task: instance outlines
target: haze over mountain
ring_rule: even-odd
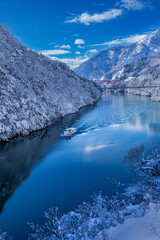
[[[156,55],[160,50],[160,29],[159,29],[147,36],[142,40],[128,46],[119,46],[110,48],[102,51],[97,54],[82,64],[77,68],[75,70],[76,73],[91,80],[102,79],[112,79],[114,74],[122,69],[122,67],[128,64],[143,58],[146,57],[150,57]]]
[[[0,115],[0,140],[7,140],[18,135],[27,135],[29,132],[41,129],[53,123],[58,118],[71,113],[78,111],[78,109],[86,105],[91,104],[100,97],[100,93],[93,83],[79,76],[74,72],[70,70],[68,66],[63,63],[55,62],[44,56],[28,49],[17,41],[18,40],[9,33],[3,25],[0,25],[0,100],[1,104]]]

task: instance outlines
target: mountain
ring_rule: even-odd
[[[125,89],[125,91],[140,95],[150,96],[153,99],[151,100],[160,101],[160,57],[160,53],[159,53],[155,55],[155,56],[147,58],[143,58],[139,60],[126,65],[118,72],[112,77],[124,81],[117,83],[114,84],[114,87],[123,87],[121,86],[127,87],[131,87],[142,86],[145,88],[133,88]],[[155,87],[149,87],[147,86],[159,86],[159,87],[153,88]]]
[[[97,54],[82,64],[77,68],[75,70],[76,73],[83,77],[85,77],[91,80],[102,79],[112,79],[113,75],[113,74],[122,69],[122,67],[134,61],[136,61],[142,58],[146,57],[150,57],[156,55],[160,50],[160,29],[158,29],[158,30],[145,37],[144,39],[136,43],[132,44],[128,46],[119,46],[110,48],[102,51]]]
[[[65,115],[73,113],[77,111],[83,106],[91,104],[100,97],[100,92],[92,82],[83,78],[78,76],[75,72],[71,71],[68,66],[62,63],[50,60],[50,59],[42,55],[28,49],[20,43],[19,43],[17,39],[9,33],[3,25],[0,25],[0,101],[1,105],[0,112],[0,140],[3,141],[19,135],[26,135],[33,131],[41,129],[53,123],[56,119]]]

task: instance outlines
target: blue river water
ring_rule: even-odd
[[[132,148],[144,145],[145,149],[155,148],[160,144],[160,103],[151,102],[149,98],[145,97],[135,96],[131,94],[105,94],[101,100],[92,106],[81,109],[79,113],[67,116],[52,126],[23,138],[18,138],[6,144],[0,144],[0,230],[9,232],[13,236],[15,240],[25,240],[30,229],[26,222],[32,222],[40,224],[44,222],[43,213],[53,206],[57,206],[61,212],[66,213],[74,209],[84,201],[89,201],[92,195],[100,192],[104,195],[112,196],[115,192],[115,187],[111,180],[113,178],[121,182],[124,188],[135,182],[135,178],[133,173],[127,164],[123,161],[125,156]],[[77,134],[72,138],[67,140],[59,135],[65,128],[73,126],[77,128]]]

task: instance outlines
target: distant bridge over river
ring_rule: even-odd
[[[93,80],[93,82],[97,83],[99,89],[101,89],[105,94],[108,91],[116,90],[131,89],[139,89],[154,88],[160,88],[160,85],[150,85],[146,86],[148,85],[142,86],[116,86],[113,84],[118,83],[122,83],[125,81],[123,80]],[[109,86],[105,85],[102,84],[104,83],[106,83],[110,84]]]

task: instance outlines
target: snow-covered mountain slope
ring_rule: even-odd
[[[158,30],[145,37],[144,39],[136,43],[132,44],[128,46],[119,46],[107,49],[100,52],[82,64],[77,68],[75,70],[76,73],[91,80],[102,79],[112,79],[113,74],[118,71],[122,69],[121,68],[127,64],[145,57],[150,57],[156,55],[160,50],[160,29],[158,29]]]
[[[125,87],[137,87],[144,86],[144,88],[137,88],[125,89],[125,91],[134,93],[135,94],[150,96],[153,99],[151,100],[160,101],[160,87],[153,87],[154,86],[160,86],[160,53],[158,53],[158,54],[152,57],[148,58],[143,58],[135,62],[133,62],[124,66],[121,70],[113,75],[113,78],[123,80],[123,82],[117,83],[116,82],[114,86]],[[152,86],[152,87],[148,87],[148,86]]]
[[[18,40],[9,33],[3,25],[0,25],[0,105],[1,103],[0,112],[0,140],[7,140],[18,135],[25,135],[32,131],[41,129],[48,125],[52,124],[54,120],[65,115],[78,111],[78,109],[86,105],[91,104],[100,97],[100,93],[93,83],[81,77],[77,76],[77,74],[69,69],[65,64],[59,62],[55,62],[44,56],[28,49],[17,41]]]

